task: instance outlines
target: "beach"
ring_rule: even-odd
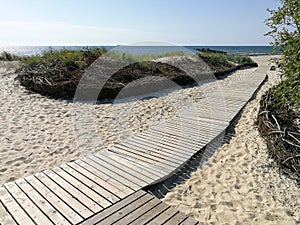
[[[117,104],[83,105],[85,110],[95,112],[94,127],[89,124],[74,128],[75,121],[73,115],[76,104],[63,100],[57,100],[48,98],[35,93],[29,93],[14,80],[16,76],[14,71],[18,63],[14,62],[0,62],[0,107],[1,111],[0,122],[0,184],[4,183],[51,168],[95,152],[104,147],[109,147],[133,135],[143,131],[163,120],[170,119],[182,108],[205,97],[202,86],[178,90],[161,97]],[[300,211],[299,204],[299,189],[294,182],[282,176],[272,161],[267,156],[266,144],[259,134],[255,125],[259,104],[259,100],[263,92],[281,80],[277,72],[270,71],[269,80],[262,88],[255,99],[246,106],[236,126],[236,134],[229,143],[224,145],[201,169],[196,170],[186,182],[179,185],[166,195],[163,201],[207,224],[294,224],[299,218]],[[256,68],[250,68],[236,71],[226,78],[217,81],[219,86],[223,87],[254,72]],[[268,64],[269,56],[258,56],[253,58],[258,64]],[[99,138],[104,146],[96,146]],[[213,84],[205,84],[207,88],[214,88]]]

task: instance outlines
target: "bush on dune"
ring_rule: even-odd
[[[284,79],[280,84],[270,89],[263,97],[261,101],[261,105],[260,114],[258,118],[258,123],[260,131],[267,141],[270,156],[274,159],[285,173],[296,180],[300,184],[300,98],[300,21],[300,0],[280,0],[282,5],[276,10],[267,9],[271,14],[270,18],[266,20],[266,24],[272,29],[268,34],[274,38],[274,45],[283,50],[283,57],[277,61],[278,67],[282,70]]]
[[[106,49],[101,49],[65,50],[56,51],[50,48],[48,51],[44,52],[42,56],[37,56],[25,57],[22,59],[23,65],[17,72],[20,83],[29,90],[52,97],[68,99],[73,98],[77,87],[85,69],[104,53],[106,53]],[[136,79],[153,76],[157,76],[166,77],[181,86],[192,85],[196,82],[182,71],[166,63],[156,62],[150,60],[166,57],[180,56],[189,56],[185,53],[181,52],[172,52],[163,54],[149,55],[133,55],[111,51],[106,54],[117,60],[126,60],[133,63],[122,69],[115,74],[107,81],[100,94],[98,100],[108,99],[113,99],[124,86]],[[240,59],[233,56],[220,57],[216,54],[209,54],[203,55],[199,55],[202,59],[210,68],[216,76],[220,76],[226,74],[246,65],[250,65],[246,63],[237,63]],[[258,66],[251,61],[252,65]],[[96,86],[96,80],[94,86]]]

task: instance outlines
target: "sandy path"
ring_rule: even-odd
[[[192,173],[190,178],[183,183],[177,186],[164,197],[163,201],[192,216],[205,224],[300,224],[300,190],[293,181],[281,175],[273,161],[268,158],[267,149],[265,142],[259,133],[255,124],[259,107],[259,102],[262,95],[267,89],[279,81],[278,73],[269,71],[269,81],[263,85],[256,98],[249,103],[244,110],[235,128],[236,133],[229,143],[222,146],[216,154],[201,168]],[[267,63],[267,57],[257,57],[254,59],[260,63]]]

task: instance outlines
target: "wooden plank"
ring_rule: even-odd
[[[201,143],[203,148],[209,141],[208,141],[205,139],[203,139],[203,135],[202,134],[202,138],[198,135],[200,134],[186,133],[184,131],[184,133],[180,130],[173,128],[172,130],[171,128],[167,129],[166,128],[162,129],[155,128],[151,128],[151,131],[158,131],[162,133],[165,133],[180,137],[182,137],[189,140],[190,142],[199,144],[201,147]],[[213,138],[209,136],[208,136],[204,138]]]
[[[104,167],[95,161],[95,159],[87,158],[88,157],[84,158],[83,157],[82,161],[92,166],[96,169],[104,173],[108,176],[117,180],[124,186],[126,186],[131,189],[135,191],[141,189],[141,187],[130,181],[118,174]]]
[[[178,164],[178,160],[173,159],[168,157],[164,157],[163,154],[158,153],[155,149],[149,149],[137,143],[131,141],[129,142],[123,142],[117,145],[128,151],[135,154],[148,159],[153,160],[159,163],[159,164],[163,163],[163,164],[167,165],[172,168]]]
[[[104,208],[99,205],[92,199],[75,187],[67,180],[60,176],[52,170],[47,170],[43,172],[46,175],[51,179],[58,185],[63,189],[66,191],[76,199],[83,205],[87,207],[88,209],[94,213],[101,211]],[[83,188],[82,185],[81,188]]]
[[[198,221],[197,221],[191,217],[189,217],[180,224],[182,225],[194,225],[198,224]]]
[[[16,183],[20,189],[24,192],[39,209],[54,223],[52,224],[72,224],[68,221],[67,221],[65,217],[58,211],[41,195],[28,183],[23,179],[21,179],[16,181]]]
[[[189,152],[189,149],[194,147],[197,145],[188,142],[186,139],[171,135],[172,134],[165,134],[154,132],[151,130],[146,131],[148,132],[143,132],[136,136],[135,138],[144,139],[147,143],[151,144],[156,143],[157,147],[163,144],[168,146],[170,150],[174,151],[174,147],[176,148],[178,153],[182,155],[182,151],[184,151],[183,155],[184,154],[188,156],[191,153],[195,151],[190,150]]]
[[[2,186],[0,186],[0,198],[1,204],[3,204],[4,205],[6,209],[18,224],[34,225],[34,223],[33,221],[26,212],[26,211],[23,210],[17,202],[6,189]]]
[[[195,115],[197,116],[196,119],[186,118],[182,117],[174,118],[171,122],[171,120],[167,122],[170,123],[181,124],[185,124],[187,123],[195,126],[200,128],[204,124],[206,124],[204,127],[211,127],[212,125],[218,129],[223,129],[229,125],[228,122],[226,122],[222,120],[218,120],[214,118],[212,119],[199,117],[197,114],[186,114],[189,115]],[[225,116],[224,117],[225,119]]]
[[[128,143],[136,148],[137,148],[143,152],[162,159],[165,160],[175,163],[175,164],[182,163],[182,155],[181,157],[177,155],[172,152],[165,150],[164,151],[164,146],[160,146],[158,147],[156,143],[153,143],[153,145],[146,145],[143,139],[141,138],[143,140],[139,140],[135,138],[132,138],[128,140]]]
[[[110,153],[115,156],[119,158],[121,158],[140,167],[145,170],[149,172],[153,173],[159,177],[165,176],[169,173],[158,168],[156,168],[149,164],[145,162],[145,163],[132,157],[128,157],[125,155],[121,154],[117,152],[116,153],[109,150]]]
[[[156,133],[151,133],[147,132],[147,133],[140,134],[139,136],[143,137],[145,141],[146,141],[149,143],[154,142],[158,142],[159,144],[159,146],[163,146],[164,147],[170,151],[173,151],[177,153],[177,155],[187,156],[191,156],[194,152],[194,147],[195,149],[196,145],[193,145],[184,141],[184,139],[181,139],[177,137],[173,137],[170,135],[164,135]]]
[[[112,203],[105,198],[101,195],[100,195],[91,188],[74,177],[62,169],[62,168],[57,167],[52,169],[53,173],[54,172],[71,185],[75,188],[77,189],[90,199],[95,203],[96,203],[101,207],[97,209],[99,210],[97,211],[101,211],[102,209],[107,207],[111,205]]]
[[[120,200],[120,198],[116,196],[104,188],[99,185],[88,177],[85,176],[80,173],[76,170],[66,164],[61,166],[62,169],[80,181],[88,187],[97,193],[102,196],[108,201],[111,203],[112,203],[116,202]]]
[[[115,223],[127,215],[134,211],[138,208],[146,204],[152,200],[153,198],[154,200],[154,196],[147,194],[146,194],[130,204],[119,210],[115,212],[108,217],[101,221],[97,223],[97,225],[101,225],[114,224]],[[123,225],[125,223],[121,224]]]
[[[80,160],[76,161],[71,163],[68,163],[68,165],[82,174],[98,184],[99,185],[107,190],[108,190],[121,199],[130,194],[134,191],[118,181],[97,170],[93,167],[86,163]]]
[[[82,217],[74,210],[70,207],[58,197],[47,187],[37,179],[33,176],[28,176],[30,177],[23,178],[44,198],[58,211],[67,219],[70,223],[75,224],[81,221],[82,221],[83,217]]]
[[[157,160],[150,159],[134,153],[133,153],[127,150],[129,149],[125,147],[120,145],[116,145],[109,151],[119,154],[121,154],[129,158],[131,158],[135,160],[136,161],[140,161],[143,163],[147,163],[148,167],[150,167],[150,166],[154,168],[155,167],[163,171],[164,174],[169,173],[169,172],[174,169],[168,165],[162,164]]]
[[[188,218],[187,217],[187,216],[182,213],[178,212],[178,213],[174,215],[165,222],[164,225],[170,225],[179,224]]]
[[[190,157],[190,154],[186,153],[181,150],[180,150],[177,148],[172,148],[166,144],[166,140],[163,139],[159,140],[154,140],[154,138],[150,139],[152,138],[139,135],[132,138],[130,139],[133,140],[134,140],[140,144],[142,144],[142,143],[148,148],[152,146],[158,149],[163,151],[168,154],[167,155],[171,154],[175,157],[180,159],[183,157]]]
[[[150,225],[164,224],[167,221],[171,218],[178,213],[178,210],[174,209],[176,208],[170,207],[169,208],[155,218],[148,223]]]
[[[169,142],[165,143],[167,144],[171,147],[173,147],[175,146],[171,144],[175,142],[176,148],[178,144],[178,146],[186,148],[187,154],[193,153],[194,151],[195,150],[190,150],[188,149],[193,149],[198,147],[198,145],[193,142],[193,143],[189,140],[185,139],[184,137],[172,135],[173,134],[163,133],[160,131],[149,130],[148,132],[145,132],[138,134],[141,135],[141,136],[150,138],[152,137],[160,139],[164,139]]]
[[[132,183],[131,185],[133,184],[138,187],[142,187],[148,184],[147,183],[147,182],[138,177],[140,176],[135,174],[134,173],[131,169],[129,173],[123,169],[126,167],[121,168],[119,168],[123,166],[119,165],[118,166],[118,167],[109,163],[102,159],[101,160],[101,155],[93,155],[88,157],[90,159],[91,159],[102,166],[116,174],[118,174],[118,176],[120,176],[126,179]]]
[[[171,122],[166,124],[165,129],[176,129],[181,131],[185,133],[192,133],[196,131],[197,132],[201,132],[199,135],[201,134],[205,136],[206,135],[212,133],[212,132],[217,133],[220,131],[224,130],[224,127],[219,127],[218,125],[202,123],[201,125],[200,123],[193,125],[188,125],[188,126],[184,123],[182,123],[176,122],[172,123]]]
[[[156,171],[150,170],[152,171],[147,170],[145,167],[138,164],[134,162],[132,162],[124,158],[122,158],[113,153],[107,152],[107,154],[105,154],[105,158],[106,157],[112,161],[117,161],[122,164],[129,167],[139,173],[143,173],[144,175],[145,176],[151,179],[156,179],[160,177],[161,177],[161,175],[160,171],[154,172]],[[96,154],[102,154],[102,152],[100,152]]]
[[[131,145],[126,146],[122,144],[118,144],[113,147],[115,148],[119,151],[132,156],[138,159],[140,159],[151,164],[168,172],[169,172],[175,168],[173,167],[177,165],[176,164],[160,158],[152,156],[148,154],[144,154],[135,149],[134,146],[129,146]]]
[[[161,202],[161,201],[154,197],[154,198],[149,201],[145,204],[136,209],[128,214],[124,217],[115,223],[115,225],[120,225],[129,224],[141,217],[152,209],[162,203]]]
[[[135,165],[131,164],[125,162],[125,160],[118,157],[118,159],[113,156],[112,154],[104,153],[98,152],[100,153],[95,154],[96,157],[100,158],[115,167],[121,169],[129,174],[133,174],[132,175],[141,179],[147,183],[152,182],[158,178],[158,176],[156,176],[140,168]]]
[[[217,131],[214,131],[212,128],[210,131],[200,130],[197,131],[197,130],[188,129],[183,127],[177,126],[167,125],[169,126],[162,128],[166,131],[165,132],[171,133],[169,132],[178,133],[176,134],[186,138],[189,137],[196,139],[200,139],[200,138],[207,143],[206,139],[213,139],[219,133],[221,132]]]
[[[166,132],[162,130],[151,130],[150,129],[151,133],[159,135],[164,135],[169,136],[175,139],[180,140],[182,139],[190,144],[196,146],[191,149],[197,148],[200,149],[204,147],[207,143],[204,140],[200,139],[193,139],[186,137],[184,137],[175,132]]]
[[[17,224],[13,218],[5,208],[2,202],[0,200],[0,224],[13,225],[17,225]],[[1,195],[1,190],[0,193]]]
[[[106,209],[100,213],[97,214],[83,222],[81,225],[87,225],[99,223],[108,218],[115,213],[119,212],[120,210],[136,201],[142,197],[146,195],[146,192],[140,190],[127,197],[119,202]]]
[[[33,203],[31,199],[28,198],[25,194],[14,182],[11,182],[9,183],[4,184],[4,185],[7,190],[19,204],[22,207],[35,223],[40,224],[54,224],[37,206]]]
[[[164,202],[160,202],[160,204],[159,204],[147,212],[143,214],[140,214],[138,218],[130,223],[132,225],[136,225],[145,224],[149,222],[154,218],[156,217],[164,211],[170,207],[168,205],[163,203]]]
[[[189,128],[185,126],[182,126],[182,124],[168,124],[165,128],[166,130],[177,131],[181,134],[186,135],[197,135],[197,137],[205,137],[203,138],[210,137],[215,137],[215,135],[219,133],[225,129],[226,128],[218,129],[219,128],[215,127],[212,125],[209,127],[203,128],[205,127],[191,127]]]
[[[61,201],[63,201],[70,207],[76,211],[81,217],[86,218],[87,218],[94,214],[93,213],[88,207],[83,204],[74,196],[69,193],[63,189],[56,183],[51,179],[49,177],[42,173],[39,173],[34,175],[39,181],[49,188],[49,190],[53,192],[55,195],[59,197]]]

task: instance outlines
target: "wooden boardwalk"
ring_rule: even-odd
[[[116,145],[107,151],[103,151],[76,161],[17,180],[0,186],[0,224],[23,224],[27,225],[34,224],[199,224],[194,220],[180,213],[149,194],[141,190],[146,187],[162,181],[171,176],[184,166],[191,157],[213,140],[226,129],[231,121],[252,96],[265,78],[266,68],[259,67],[256,72],[243,79],[232,84],[223,90],[222,95],[225,99],[220,99],[220,95],[210,92],[207,97],[192,106],[194,110],[185,109],[176,117],[153,127]]]

